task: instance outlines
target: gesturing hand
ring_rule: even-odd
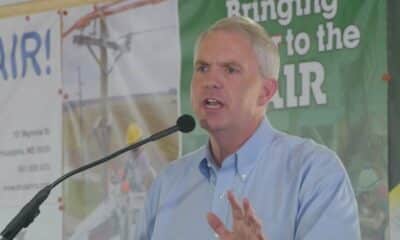
[[[248,199],[244,198],[243,202],[243,206],[238,202],[230,190],[227,195],[231,206],[232,211],[233,223],[233,227],[232,231],[229,231],[220,219],[216,215],[212,213],[208,213],[207,218],[208,222],[211,227],[218,235],[221,240],[266,240],[262,232],[262,228],[260,220],[256,216],[253,208],[250,203]]]

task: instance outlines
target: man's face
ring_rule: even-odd
[[[275,90],[269,88],[277,86],[267,81],[275,81],[271,79],[265,79],[261,74],[256,56],[249,40],[243,34],[236,32],[218,30],[209,33],[203,38],[198,47],[192,79],[191,88],[191,99],[192,107],[202,127],[212,133],[223,130],[234,130],[240,128],[246,128],[246,125],[253,125],[258,123],[265,113],[265,105],[272,96],[266,96],[275,92]]]

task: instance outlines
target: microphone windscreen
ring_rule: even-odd
[[[177,125],[180,131],[186,133],[192,131],[195,127],[195,121],[193,117],[187,114],[183,114],[185,115],[180,116],[177,121],[176,125]]]

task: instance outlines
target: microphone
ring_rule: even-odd
[[[184,115],[183,115],[177,119],[177,123],[176,124],[181,132],[186,133],[191,132],[195,127],[195,122],[192,116],[186,114]]]
[[[179,130],[180,131],[184,133],[185,133],[189,132],[193,130],[195,126],[195,122],[192,116],[186,114],[184,115],[183,115],[177,119],[176,125],[161,131],[149,137],[149,141],[153,141],[157,140],[174,132]]]
[[[39,207],[47,198],[53,188],[66,179],[78,173],[98,165],[116,157],[127,151],[135,149],[149,142],[154,141],[178,131],[185,133],[192,131],[195,127],[195,122],[192,116],[185,114],[178,118],[175,125],[152,135],[142,140],[127,146],[105,157],[88,164],[82,166],[65,174],[49,185],[46,186],[37,193],[20,211],[8,224],[0,234],[2,236],[2,240],[12,240],[19,232],[23,228],[27,228],[40,213]]]

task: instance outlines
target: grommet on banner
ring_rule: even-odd
[[[68,16],[68,11],[67,10],[59,9],[57,10],[57,14],[66,16],[67,14]]]
[[[65,208],[64,204],[63,199],[62,197],[58,197],[58,202],[59,206],[58,204],[58,209],[61,211],[63,211]]]
[[[388,73],[384,73],[382,76],[382,80],[384,80],[386,82],[390,82],[392,80],[392,76]]]

